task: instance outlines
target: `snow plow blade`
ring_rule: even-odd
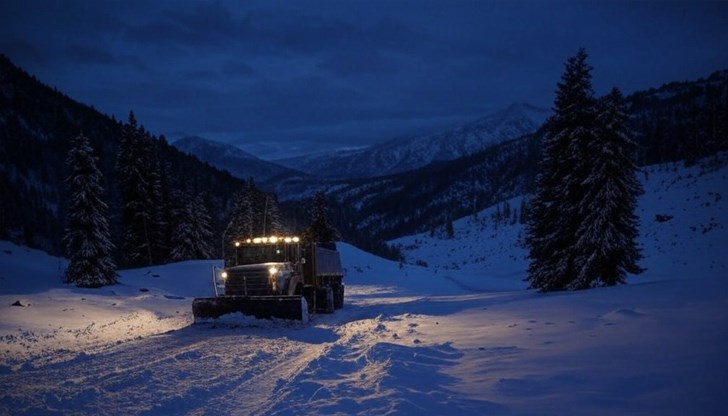
[[[225,296],[210,298],[197,298],[193,300],[192,308],[195,319],[215,319],[227,314],[240,313],[262,319],[276,318],[308,322],[308,307],[304,296],[292,295],[294,296]]]

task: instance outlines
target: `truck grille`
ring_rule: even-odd
[[[225,295],[254,296],[270,295],[274,294],[269,279],[269,273],[267,268],[232,268],[227,270],[228,276],[225,283]]]

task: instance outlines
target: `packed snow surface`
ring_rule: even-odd
[[[215,322],[192,323],[191,300],[212,293],[210,273],[217,261],[193,261],[120,272],[120,284],[99,289],[80,289],[59,283],[65,260],[6,242],[0,244],[0,414],[260,415],[357,414],[613,415],[618,414],[700,415],[723,414],[728,405],[724,384],[728,373],[728,289],[726,260],[728,169],[658,167],[646,171],[640,208],[644,274],[631,277],[626,285],[575,292],[541,294],[526,290],[524,251],[519,242],[524,231],[520,225],[490,221],[495,207],[456,222],[454,239],[422,234],[394,241],[403,246],[409,265],[383,260],[345,244],[338,245],[347,271],[345,308],[331,315],[315,315],[308,324],[230,316]]]

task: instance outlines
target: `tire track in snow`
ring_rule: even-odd
[[[353,414],[421,411],[423,405],[446,411],[445,388],[427,385],[436,373],[438,381],[444,378],[437,372],[457,361],[459,353],[448,345],[427,345],[414,337],[413,315],[402,313],[416,304],[418,310],[427,309],[428,299],[408,297],[394,303],[389,299],[361,306],[351,305],[333,315],[319,316],[311,325],[300,328],[215,328],[195,326],[114,346],[92,355],[79,354],[72,360],[0,373],[0,382],[5,388],[0,394],[0,414],[33,414],[57,411],[66,414],[183,414],[196,415],[213,414],[252,415],[275,414],[317,414],[343,407]]]
[[[343,323],[336,328],[337,339],[288,382],[280,386],[279,397],[266,413],[273,415],[313,415],[340,412],[363,415],[400,413],[451,414],[455,410],[460,410],[467,414],[498,406],[463,399],[453,400],[453,395],[441,381],[449,378],[441,373],[444,368],[455,365],[463,354],[448,344],[427,344],[418,338],[425,334],[418,333],[416,320],[426,318],[409,314],[400,314],[397,307],[380,310],[386,312],[373,318],[358,319]]]
[[[177,332],[120,345],[94,355],[79,354],[74,360],[13,372],[0,374],[0,382],[4,387],[0,397],[0,414],[30,414],[58,410],[66,414],[211,414],[262,414],[278,380],[293,375],[298,361],[303,367],[321,346],[312,347],[305,344],[275,337],[269,338],[252,335],[250,331],[222,329],[216,330],[189,328]]]

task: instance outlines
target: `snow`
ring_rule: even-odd
[[[154,267],[120,271],[120,284],[99,289],[80,289],[60,283],[66,260],[0,241],[0,409],[0,414],[275,414],[488,414],[497,415],[626,414],[695,415],[722,414],[728,402],[723,390],[728,368],[728,289],[724,252],[726,244],[728,169],[675,168],[664,166],[651,168],[643,180],[646,192],[639,204],[645,273],[630,277],[628,285],[584,291],[540,294],[525,289],[525,251],[517,245],[523,230],[519,224],[495,224],[489,219],[495,208],[455,221],[455,239],[422,235],[400,238],[408,262],[426,261],[428,268],[383,260],[344,243],[339,246],[347,272],[345,308],[331,315],[314,315],[309,323],[258,320],[234,315],[215,322],[192,324],[191,299],[212,294],[210,272],[217,261],[190,261]],[[520,207],[518,198],[509,206]]]

